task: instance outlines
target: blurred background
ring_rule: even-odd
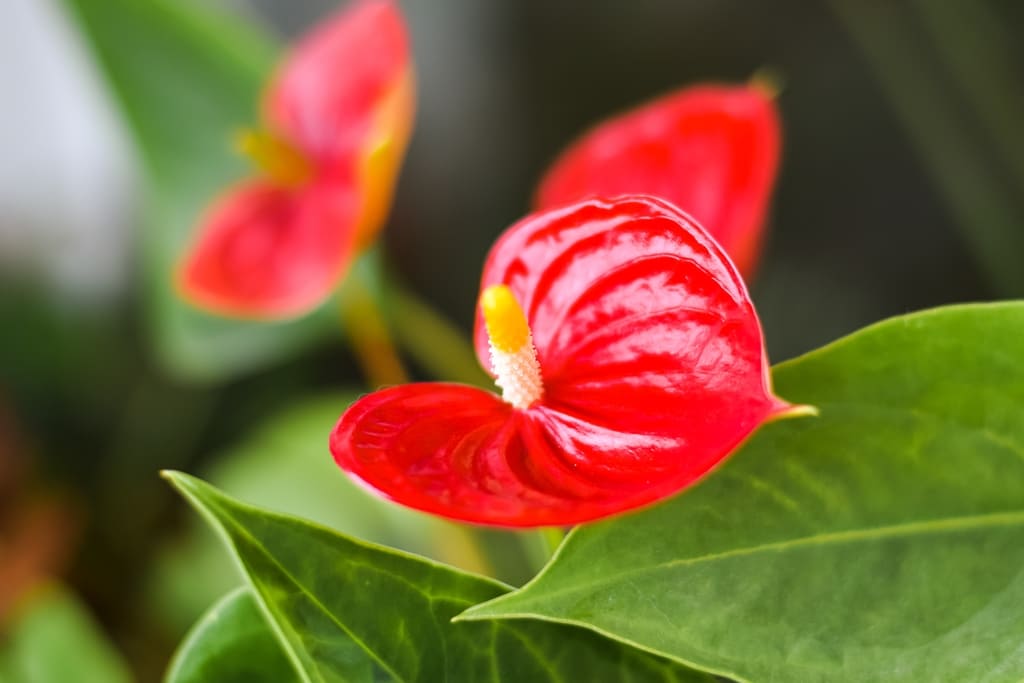
[[[231,130],[255,122],[258,91],[282,46],[338,6],[324,0],[193,2],[182,0],[6,0],[0,8],[0,509],[0,681],[157,680],[182,634],[211,602],[239,582],[227,557],[156,474],[166,467],[197,473],[250,502],[311,517],[345,531],[521,582],[533,568],[529,544],[506,533],[467,531],[371,500],[336,471],[325,446],[329,429],[351,399],[369,389],[337,311],[351,287],[318,312],[294,323],[263,325],[209,319],[175,300],[167,279],[197,212],[223,184],[246,173],[230,149]],[[557,152],[590,124],[675,87],[706,80],[741,82],[765,67],[780,76],[784,151],[765,252],[752,290],[774,362],[790,358],[887,316],[946,303],[1024,297],[1024,4],[1007,0],[834,0],[823,3],[653,0],[629,2],[406,0],[420,87],[415,133],[382,245],[365,268],[367,288],[379,287],[379,262],[416,297],[384,295],[385,307],[401,309],[394,336],[435,339],[436,352],[405,353],[413,378],[473,379],[475,370],[453,355],[470,328],[482,260],[495,236],[527,211],[536,180]]]

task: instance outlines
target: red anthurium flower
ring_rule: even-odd
[[[493,248],[484,269],[476,334],[477,355],[495,378],[503,396],[460,384],[426,383],[394,387],[360,398],[341,418],[331,437],[330,446],[338,465],[371,488],[403,504],[459,520],[514,527],[574,524],[635,508],[677,492],[714,467],[764,421],[801,410],[773,396],[759,322],[739,274],[714,240],[695,222],[666,201],[644,196],[626,196],[610,201],[594,199],[529,216],[506,232]]]
[[[569,147],[554,163],[540,183],[535,202],[537,209],[551,208],[591,196],[613,196],[640,192],[665,198],[697,219],[723,247],[746,278],[752,274],[758,257],[767,207],[778,166],[781,126],[771,94],[764,86],[754,84],[741,86],[702,85],[677,91],[598,125]]]
[[[281,66],[263,99],[263,131],[242,134],[239,147],[253,159],[263,173],[227,191],[206,214],[179,272],[180,289],[196,304],[226,315],[277,317],[298,315],[312,308],[330,294],[357,250],[371,242],[386,216],[400,163],[410,134],[413,109],[413,80],[406,28],[396,5],[391,0],[361,0],[302,39]]]

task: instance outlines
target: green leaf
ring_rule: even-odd
[[[584,630],[538,622],[508,623],[452,623],[451,618],[473,604],[499,596],[508,589],[501,584],[416,557],[349,539],[301,520],[273,514],[236,502],[200,480],[178,473],[166,473],[167,478],[218,531],[232,552],[305,681],[342,681],[385,680],[432,683],[447,681],[709,681],[706,677],[656,657],[612,643]]]
[[[5,630],[5,637],[0,644],[0,681],[8,683],[127,683],[133,679],[119,654],[109,642],[86,610],[73,595],[63,588],[53,585],[37,589],[17,611],[13,621]]]
[[[777,368],[774,374],[779,395],[820,407],[821,416],[768,424],[716,473],[681,496],[640,513],[575,530],[546,569],[524,589],[468,611],[466,619],[529,617],[580,625],[702,669],[748,681],[990,683],[1024,679],[1024,303],[950,307],[886,321]]]
[[[257,124],[259,91],[273,67],[277,47],[240,17],[217,12],[208,4],[188,0],[64,0],[82,27],[136,139],[146,175],[146,220],[140,239],[148,323],[158,357],[171,372],[195,380],[217,380],[243,373],[303,348],[336,324],[331,304],[298,321],[270,323],[232,320],[204,314],[185,303],[173,290],[173,270],[202,211],[219,192],[248,173],[245,163],[231,151],[231,138],[239,128]]]
[[[292,683],[300,680],[261,613],[249,589],[240,588],[230,593],[216,603],[188,635],[175,655],[166,677],[166,683]]]
[[[228,493],[280,512],[301,516],[357,537],[473,567],[475,560],[461,552],[466,543],[457,543],[464,529],[440,519],[392,504],[359,488],[335,465],[327,446],[327,434],[358,393],[354,391],[315,396],[302,400],[255,429],[243,442],[215,457],[215,465],[205,473],[210,481]],[[218,538],[197,519],[180,538],[172,539],[162,551],[150,581],[150,599],[159,613],[183,630],[214,601],[240,583],[239,574],[225,559]]]

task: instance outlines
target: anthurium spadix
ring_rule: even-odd
[[[359,0],[303,38],[283,61],[266,91],[262,106],[262,130],[241,133],[237,144],[256,164],[258,175],[227,190],[206,212],[177,275],[182,294],[196,305],[224,315],[270,318],[296,316],[313,308],[333,291],[356,253],[371,242],[384,221],[411,129],[414,104],[413,77],[406,26],[395,3],[390,0]]]
[[[455,519],[484,524],[518,527],[573,524],[636,508],[673,494],[708,472],[766,420],[803,411],[772,395],[760,324],[741,277],[719,246],[697,223],[667,202],[642,195],[608,200],[593,199],[529,216],[508,230],[492,248],[483,272],[475,341],[478,358],[495,379],[502,395],[459,384],[425,383],[392,387],[361,398],[343,414],[331,436],[330,447],[338,465],[370,488],[402,504]]]
[[[594,196],[640,193],[663,197],[698,220],[728,253],[744,277],[750,277],[758,261],[768,206],[779,163],[780,123],[770,86],[756,81],[748,86],[700,85],[678,90],[597,125],[562,153],[545,174],[536,193],[535,205],[537,209],[551,208]]]

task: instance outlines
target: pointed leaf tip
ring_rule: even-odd
[[[217,495],[217,505],[201,511],[216,528],[247,579],[263,615],[303,680],[501,681],[524,680],[553,683],[572,679],[608,683],[626,679],[654,683],[709,680],[675,663],[606,640],[588,631],[554,624],[531,622],[452,625],[451,619],[468,606],[499,596],[509,588],[491,580],[416,557],[358,541],[305,521],[241,504],[202,481],[178,472],[165,472],[163,476],[202,499]],[[396,646],[396,632],[403,636]]]

